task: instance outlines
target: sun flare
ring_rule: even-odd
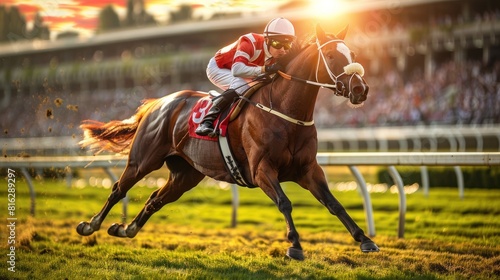
[[[309,7],[311,15],[312,14],[318,17],[330,17],[336,14],[340,14],[343,9],[343,5],[345,5],[342,0],[309,0],[310,2]]]

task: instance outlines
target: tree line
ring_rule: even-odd
[[[7,7],[0,4],[0,43],[7,42],[39,39],[42,40],[50,40],[50,28],[44,23],[42,15],[38,12],[35,14],[32,27],[28,29],[26,18],[20,11],[17,6],[13,6]],[[105,6],[99,13],[98,18],[98,24],[96,32],[101,33],[118,29],[125,28],[152,25],[156,25],[157,23],[153,16],[147,13],[143,6],[138,9],[133,5],[137,2],[133,0],[127,0],[127,13],[124,19],[120,19],[118,14],[112,5]],[[170,23],[186,21],[192,19],[193,10],[191,6],[187,4],[182,4],[178,10],[169,12],[170,19]],[[72,37],[78,37],[79,33],[75,31],[68,31],[57,34],[57,39]]]
[[[18,7],[14,6],[8,8],[4,6],[0,6],[0,42],[16,41],[37,39],[48,40],[50,37],[50,31],[48,26],[43,23],[43,19],[40,13],[36,13],[33,23],[33,27],[30,29],[27,28],[27,24],[24,15],[19,11]]]
[[[127,0],[127,12],[126,17],[122,20],[120,20],[119,16],[112,5],[109,5],[103,8],[99,14],[99,25],[97,31],[102,32],[122,28],[143,26],[152,25],[156,25],[157,23],[153,16],[146,12],[143,6],[138,9],[133,5],[138,4],[131,0]],[[170,23],[175,23],[185,21],[193,20],[193,10],[190,4],[182,4],[177,11],[170,11],[169,13]]]

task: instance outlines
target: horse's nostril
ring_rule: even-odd
[[[353,94],[358,95],[360,95],[364,93],[365,91],[365,87],[363,86],[354,86],[352,89]]]

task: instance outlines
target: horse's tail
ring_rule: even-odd
[[[80,127],[84,132],[84,139],[78,143],[82,148],[87,147],[99,153],[103,151],[111,151],[116,153],[129,154],[130,146],[140,123],[143,118],[147,113],[150,107],[155,104],[156,99],[150,99],[144,101],[142,105],[137,109],[136,114],[129,118],[121,121],[115,120],[105,123],[93,120],[87,120],[83,121]]]

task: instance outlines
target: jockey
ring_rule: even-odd
[[[271,20],[265,27],[263,34],[249,33],[242,36],[235,42],[219,50],[209,62],[207,68],[207,76],[212,83],[224,91],[221,95],[213,99],[213,105],[202,121],[200,125],[196,130],[196,134],[204,136],[207,135],[214,136],[213,123],[220,113],[228,107],[235,99],[249,88],[248,84],[252,78],[264,73],[271,74],[283,69],[281,65],[277,63],[277,59],[288,53],[296,37],[294,27],[290,21],[284,18],[280,17]]]

